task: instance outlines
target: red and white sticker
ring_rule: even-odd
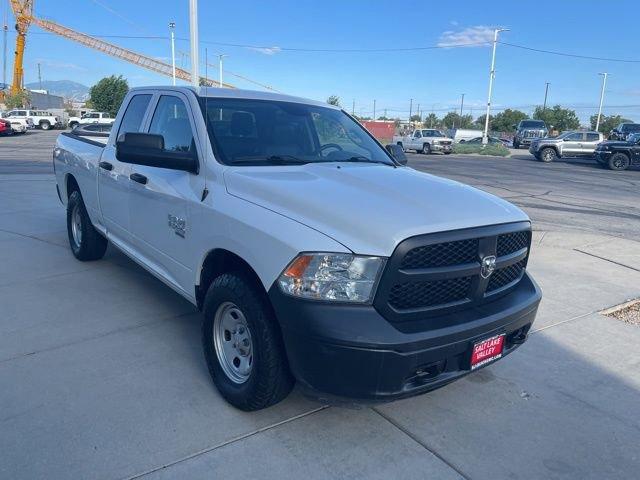
[[[502,357],[504,346],[505,334],[501,334],[478,342],[473,345],[471,360],[471,370],[478,368]]]

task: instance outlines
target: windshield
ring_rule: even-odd
[[[630,132],[640,132],[640,124],[628,124],[624,125],[623,131]]]
[[[545,125],[543,121],[522,121],[520,125],[521,128],[533,128],[544,129]]]
[[[444,137],[444,134],[437,130],[422,130],[422,135],[426,137]]]
[[[201,105],[207,122],[209,135],[217,155],[223,163],[230,165],[266,165],[299,164],[318,162],[365,162],[394,164],[388,155],[361,125],[339,110],[325,107],[279,101],[221,98],[201,98]]]

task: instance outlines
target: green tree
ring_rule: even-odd
[[[514,132],[515,130],[514,126],[518,124],[522,120],[528,118],[527,114],[519,110],[505,109],[505,110],[495,115],[495,117],[491,118],[490,126],[492,131],[501,132]]]
[[[7,108],[11,109],[23,107],[27,107],[30,103],[30,98],[28,90],[21,90],[14,94],[8,93],[5,97],[4,102]]]
[[[96,85],[92,86],[89,92],[89,100],[92,106],[97,110],[107,112],[112,115],[116,114],[129,89],[127,81],[121,76],[112,76],[101,79]]]
[[[423,122],[423,126],[427,128],[437,128],[441,126],[441,121],[437,116],[436,114],[432,113],[430,113],[425,117]]]
[[[420,115],[419,114],[415,114],[411,116],[410,119],[411,122],[420,122],[422,120]]]
[[[337,106],[341,106],[340,99],[340,97],[336,95],[332,95],[328,97],[326,102],[331,105]]]
[[[478,129],[483,130],[484,131],[486,114],[481,114],[475,121],[473,126]],[[490,129],[492,128],[492,124],[494,117],[495,116],[491,115],[489,117],[489,125]]]
[[[610,115],[612,116],[601,115],[599,128],[598,129],[601,133],[607,134],[621,123],[631,122],[631,120],[625,118],[620,115]],[[590,116],[590,121],[591,129],[595,131],[597,119],[597,114]]]
[[[460,116],[457,112],[450,112],[442,119],[442,123],[445,128],[470,128],[473,124],[473,119],[471,115],[464,115]]]
[[[556,105],[552,108],[548,108],[544,110],[541,106],[536,107],[532,118],[544,121],[549,129],[553,128],[561,132],[563,131],[577,129],[581,125],[578,117],[574,110],[562,108],[560,105]]]

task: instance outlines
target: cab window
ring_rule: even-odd
[[[149,132],[150,133],[163,135],[164,139],[165,150],[169,151],[190,152],[195,150],[194,136],[189,117],[187,107],[181,98],[175,96],[163,95],[159,100],[150,125]]]

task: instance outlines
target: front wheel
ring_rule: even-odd
[[[107,246],[107,241],[94,227],[89,217],[79,191],[75,189],[70,196],[67,205],[67,226],[69,242],[72,252],[77,259],[83,261],[87,261],[98,260],[104,256]]]
[[[426,143],[423,145],[422,151],[421,149],[420,153],[425,154],[429,154],[431,153],[431,149],[430,144]]]
[[[609,160],[608,165],[610,170],[619,171],[626,170],[630,165],[630,158],[626,154],[622,153],[614,153]]]
[[[280,331],[265,294],[242,273],[225,273],[216,278],[208,289],[204,304],[204,315],[202,331],[202,340],[205,357],[212,380],[223,397],[231,404],[244,411],[258,410],[276,404],[287,396],[293,387],[294,381],[289,371]]]
[[[553,161],[557,159],[557,154],[554,148],[553,148],[548,147],[543,149],[540,153],[540,160],[546,163],[552,162]]]

